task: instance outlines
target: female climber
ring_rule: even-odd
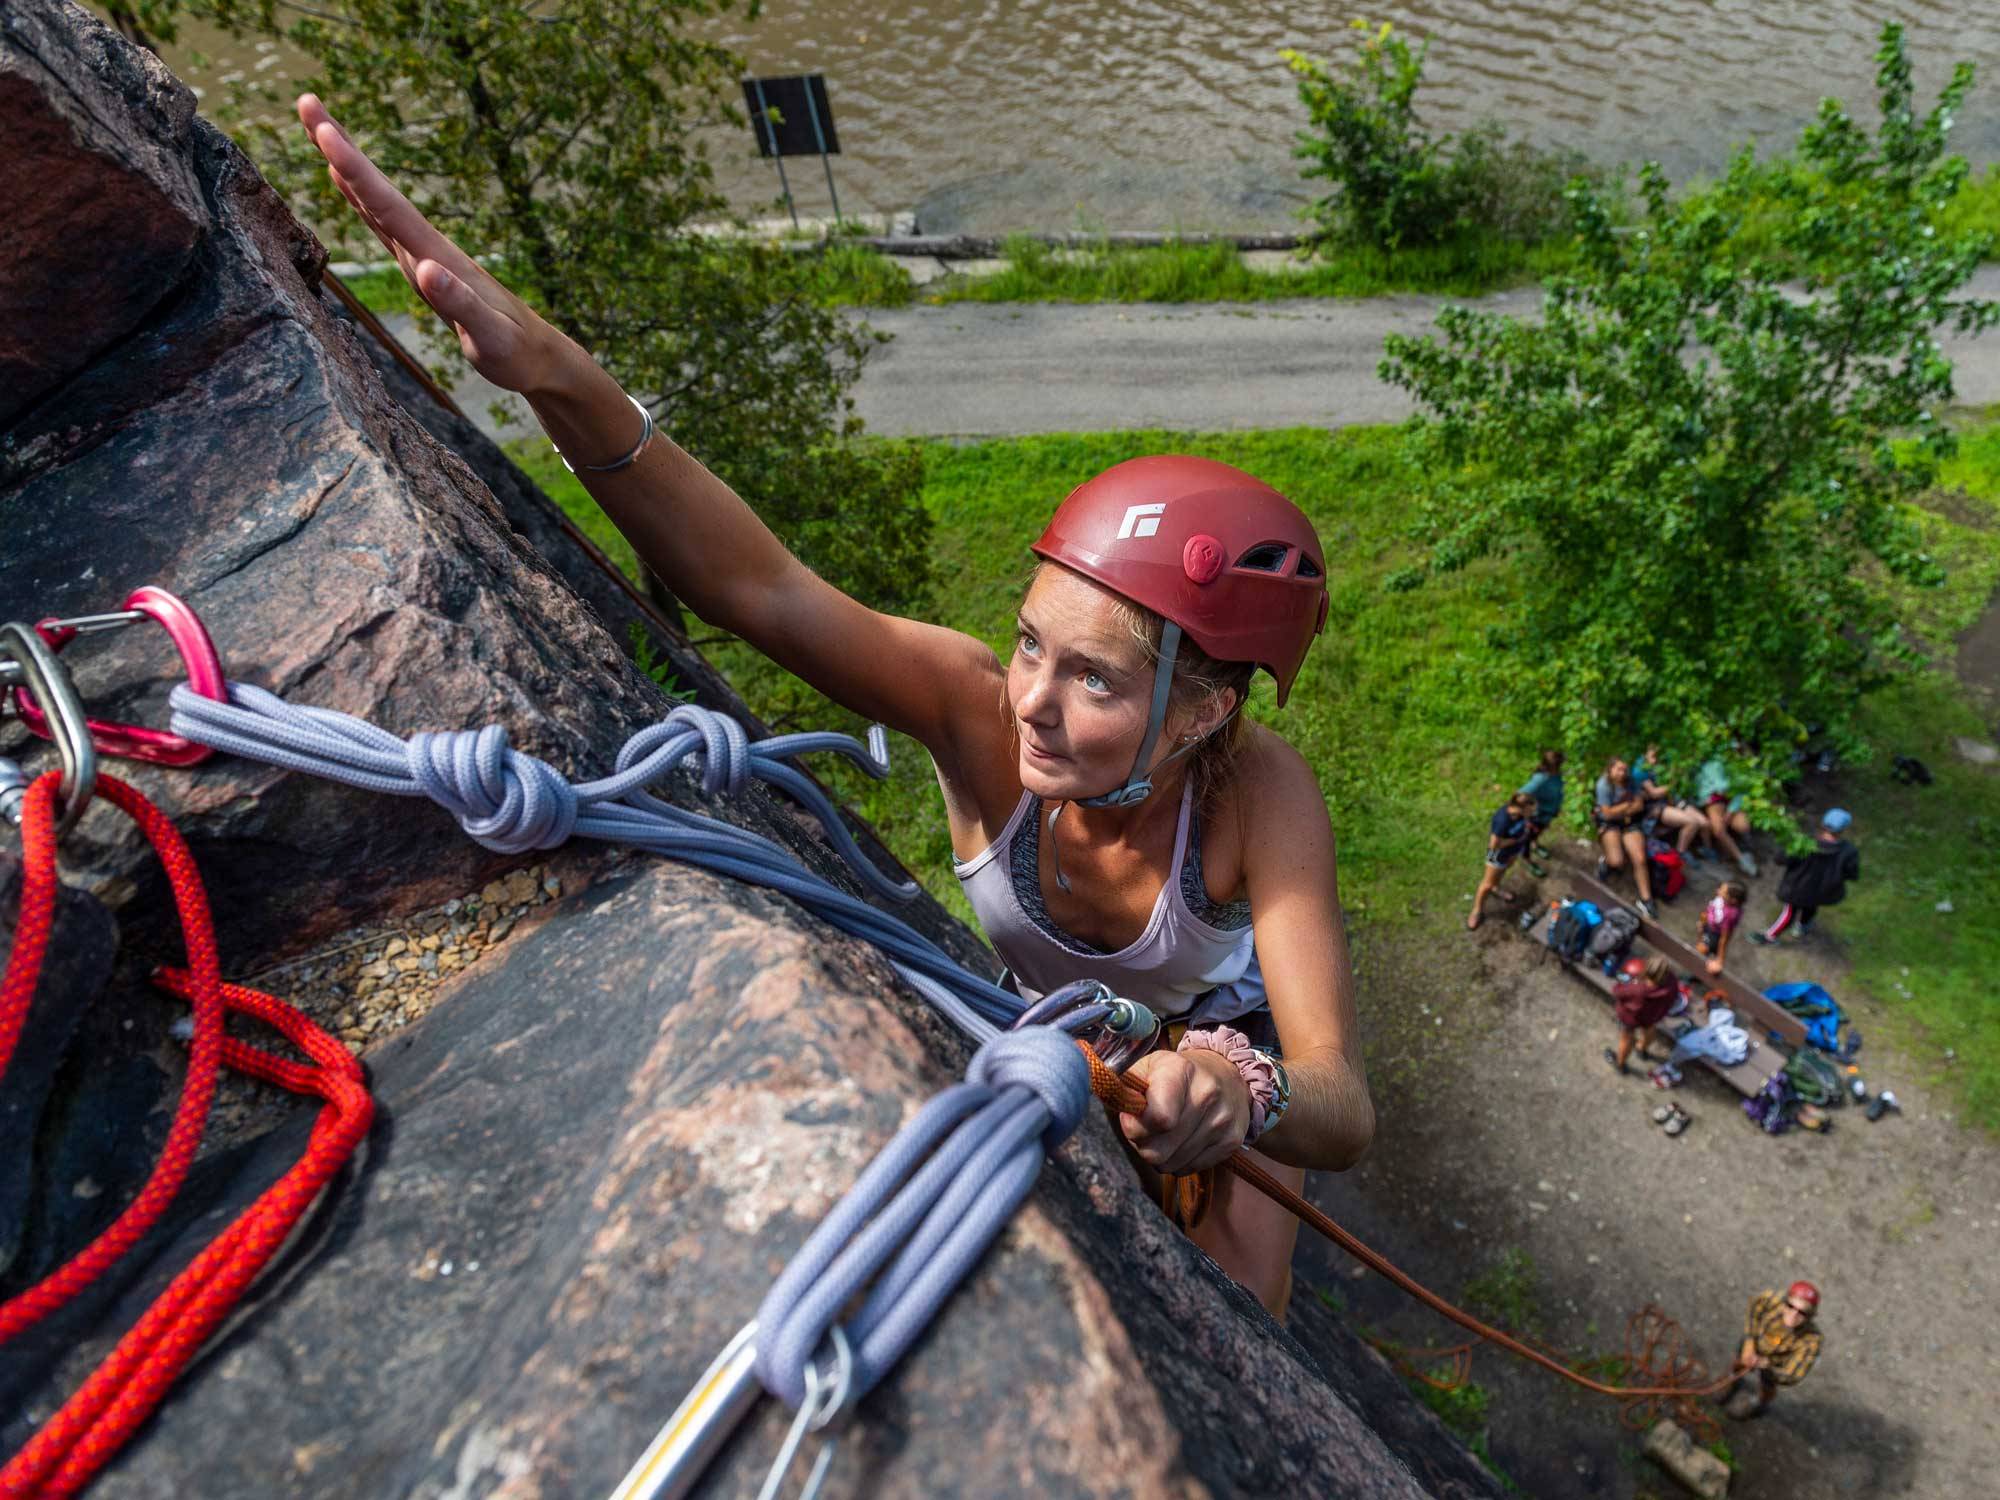
[[[1034,549],[1042,560],[1024,595],[1009,656],[959,631],[872,611],[802,566],[735,493],[662,434],[602,368],[436,230],[341,131],[317,97],[303,95],[298,115],[336,183],[430,307],[454,326],[467,360],[491,383],[524,394],[559,450],[647,565],[702,619],[739,636],[831,699],[918,740],[932,757],[966,896],[1021,993],[1031,998],[1073,979],[1096,978],[1173,1022],[1180,1041],[1132,1064],[1148,1093],[1144,1111],[1117,1121],[1143,1173],[1185,1174],[1216,1165],[1253,1138],[1267,1168],[1298,1189],[1305,1169],[1346,1169],[1373,1136],[1327,810],[1310,766],[1283,738],[1239,713],[1256,668],[1270,672],[1282,704],[1327,613],[1323,552],[1307,518],[1275,490],[1224,464],[1186,457],[1136,458],[1082,484],[1060,505]],[[1295,1220],[1225,1172],[1194,1240],[1280,1318],[1288,1298]]]

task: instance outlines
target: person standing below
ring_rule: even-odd
[[[1522,853],[1532,837],[1534,800],[1527,792],[1517,792],[1490,818],[1488,846],[1482,878],[1473,899],[1473,905],[1466,924],[1469,931],[1477,929],[1483,918],[1483,905],[1489,894],[1511,902],[1513,895],[1498,889],[1499,883],[1510,866]]]
[[[1715,896],[1704,909],[1701,934],[1695,950],[1707,958],[1706,971],[1712,978],[1723,973],[1727,947],[1740,922],[1742,909],[1747,897],[1747,888],[1739,882],[1732,881],[1723,883]]]
[[[1525,862],[1537,877],[1545,877],[1548,871],[1538,861],[1540,838],[1558,821],[1564,801],[1565,789],[1562,771],[1566,758],[1565,752],[1557,748],[1545,748],[1541,753],[1538,769],[1518,791],[1534,799],[1535,811],[1531,819],[1530,837],[1524,851]]]
[[[1850,813],[1835,807],[1824,814],[1814,847],[1807,854],[1787,856],[1787,868],[1779,887],[1779,898],[1785,903],[1777,919],[1764,932],[1752,932],[1753,940],[1766,945],[1775,943],[1794,922],[1801,937],[1809,935],[1819,908],[1838,904],[1844,897],[1846,883],[1860,876],[1859,850],[1843,836],[1853,825]]]
[[[1821,1297],[1813,1283],[1795,1280],[1782,1297],[1774,1290],[1765,1290],[1752,1299],[1746,1320],[1746,1333],[1735,1363],[1740,1375],[1721,1400],[1726,1414],[1740,1420],[1758,1415],[1770,1403],[1778,1387],[1795,1385],[1808,1373],[1822,1350],[1822,1335],[1812,1324]]]
[[[1614,1009],[1621,1029],[1618,1046],[1604,1048],[1605,1059],[1621,1074],[1627,1071],[1626,1064],[1635,1046],[1642,1058],[1649,1056],[1653,1027],[1667,1015],[1680,990],[1671,976],[1667,959],[1657,954],[1645,960],[1637,974],[1613,986]]]
[[[1645,806],[1645,796],[1631,776],[1628,761],[1614,756],[1596,782],[1594,815],[1602,851],[1598,866],[1598,879],[1606,879],[1611,871],[1624,868],[1629,861],[1639,893],[1639,906],[1647,917],[1658,917],[1653,899],[1644,837],[1639,825]]]
[[[1732,859],[1746,876],[1756,877],[1758,869],[1755,858],[1736,841],[1749,835],[1750,827],[1748,815],[1742,811],[1742,797],[1732,794],[1730,781],[1723,759],[1717,755],[1704,762],[1697,770],[1695,781],[1695,803],[1706,821],[1708,834],[1716,850]]]

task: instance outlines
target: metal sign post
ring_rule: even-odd
[[[783,165],[784,156],[818,154],[824,167],[837,227],[842,220],[829,158],[840,151],[823,74],[744,80],[742,85],[761,156],[774,160],[794,227],[800,224]]]

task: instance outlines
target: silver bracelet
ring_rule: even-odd
[[[582,465],[583,472],[604,473],[612,472],[625,468],[635,461],[655,434],[655,422],[649,410],[636,398],[627,393],[628,398],[641,415],[643,424],[642,432],[635,446],[624,456],[607,465]],[[567,470],[573,473],[579,472],[558,449],[558,455]]]

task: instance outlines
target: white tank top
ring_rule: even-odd
[[[1203,1023],[1226,1021],[1262,1008],[1267,1001],[1250,928],[1224,929],[1197,918],[1186,902],[1180,876],[1188,849],[1192,811],[1192,784],[1184,786],[1171,867],[1146,928],[1130,946],[1112,953],[1100,953],[1072,940],[1063,941],[1028,914],[1014,885],[1011,854],[1025,821],[1037,813],[1040,800],[1027,791],[993,844],[969,861],[954,861],[954,870],[989,942],[1007,966],[1023,996],[1031,1000],[1075,979],[1098,978],[1117,994],[1144,1003],[1164,1020],[1184,1018]]]

